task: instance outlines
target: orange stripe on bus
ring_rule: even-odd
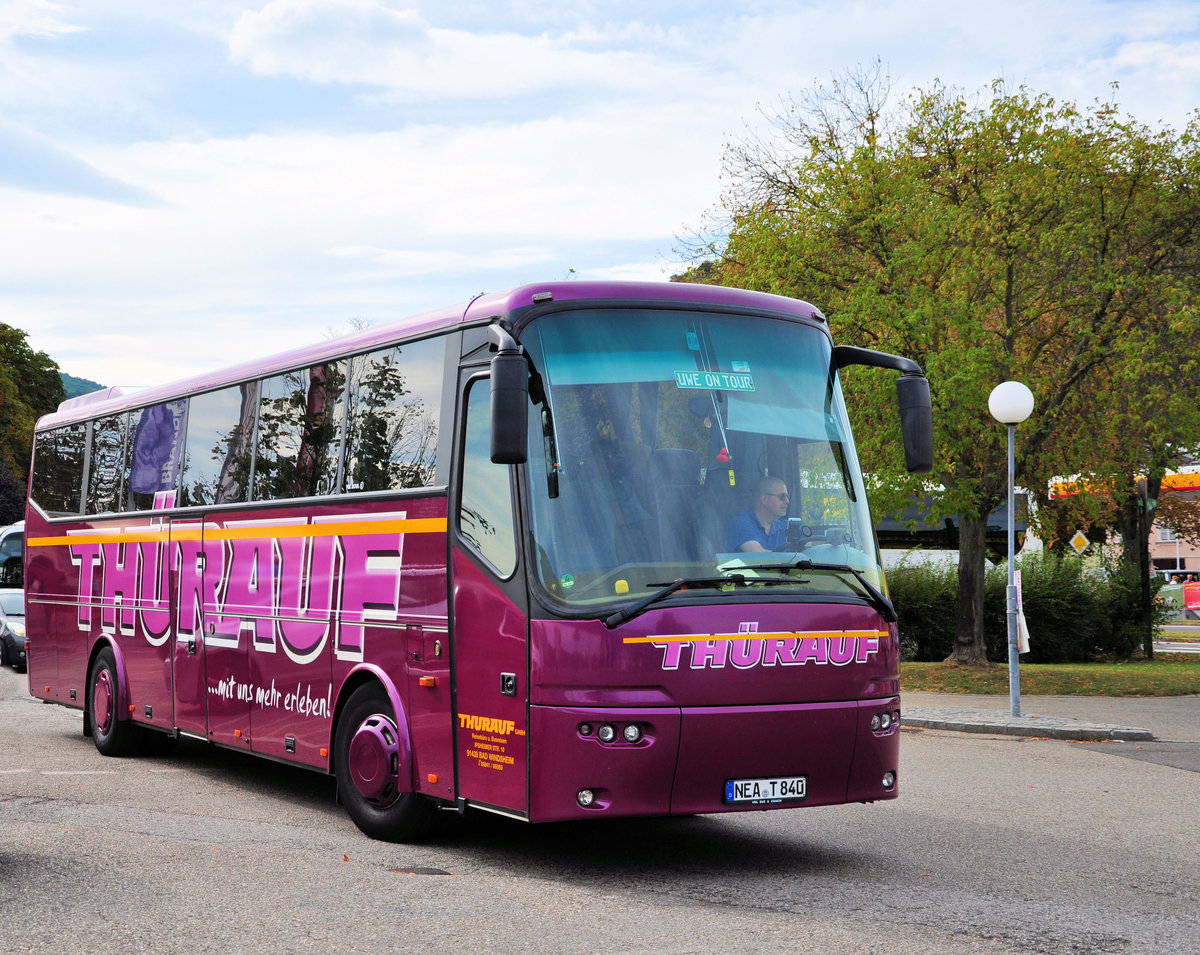
[[[316,524],[297,524],[220,527],[202,527],[194,525],[154,528],[142,527],[127,531],[88,531],[51,537],[33,537],[26,540],[26,547],[51,546],[62,546],[78,543],[131,543],[191,540],[240,540],[274,538],[346,536],[393,533],[445,533],[447,526],[446,518],[416,518],[403,520],[382,520],[344,521]]]
[[[664,635],[623,638],[623,643],[655,643],[784,639],[792,638],[825,640],[842,639],[869,639],[889,636],[889,631],[827,631],[767,633],[751,632],[678,635]]]

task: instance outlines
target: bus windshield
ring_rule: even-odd
[[[639,599],[678,580],[695,578],[697,591],[761,584],[772,594],[864,595],[863,579],[882,589],[878,552],[839,385],[830,372],[831,341],[821,328],[798,322],[743,315],[675,310],[628,308],[563,312],[542,318],[521,336],[542,381],[538,419],[530,430],[529,493],[536,579],[565,612],[590,613]],[[742,551],[747,522],[758,519],[769,554]]]

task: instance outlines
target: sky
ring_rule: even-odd
[[[147,386],[444,306],[521,284],[567,278],[664,280],[685,266],[682,239],[706,228],[723,195],[722,156],[727,143],[761,133],[783,101],[878,60],[892,80],[893,97],[940,82],[974,95],[997,78],[1085,106],[1113,97],[1141,123],[1182,128],[1200,103],[1200,0],[955,0],[795,0],[791,3],[669,0],[0,0],[0,321],[21,329],[66,372],[111,386]]]

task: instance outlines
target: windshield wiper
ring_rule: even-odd
[[[706,587],[716,589],[729,584],[736,586],[755,584],[767,584],[796,583],[792,578],[749,578],[741,573],[727,575],[706,577],[692,577],[680,578],[669,583],[649,586],[659,586],[659,589],[638,601],[612,614],[604,620],[604,627],[612,629],[638,616],[654,603],[667,597],[679,590],[689,587]],[[792,569],[792,565],[785,565],[788,569]]]
[[[747,565],[747,569],[800,570],[824,570],[851,574],[865,590],[868,601],[888,622],[897,622],[898,615],[891,601],[858,570],[850,565],[816,562],[806,559],[796,561],[767,564],[755,564]]]

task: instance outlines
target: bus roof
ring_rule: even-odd
[[[362,330],[355,333],[148,388],[132,390],[108,388],[62,402],[57,410],[40,418],[36,426],[40,429],[88,419],[204,392],[226,385],[280,373],[336,357],[357,354],[457,326],[485,323],[545,302],[588,301],[690,303],[771,311],[824,321],[821,311],[805,301],[771,294],[717,286],[667,282],[610,282],[562,281],[526,285],[499,293],[482,293],[464,303]]]

